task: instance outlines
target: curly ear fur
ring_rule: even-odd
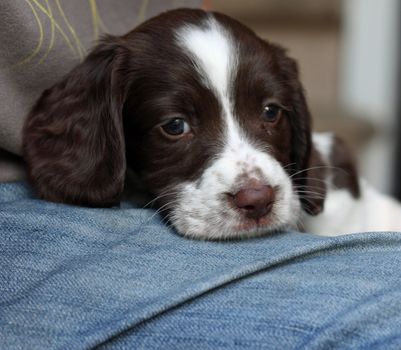
[[[330,155],[330,162],[332,177],[332,182],[335,187],[339,189],[345,189],[349,191],[354,198],[359,198],[361,194],[359,179],[356,163],[352,150],[344,140],[336,135],[333,135],[332,147]]]
[[[303,197],[301,198],[301,202],[304,210],[311,215],[316,215],[323,211],[326,194],[327,190],[327,184],[326,184],[328,172],[327,166],[324,162],[320,154],[315,147],[312,147],[308,161],[308,166],[307,171],[303,173],[306,178],[303,190]]]
[[[303,209],[311,215],[315,215],[322,211],[326,192],[326,185],[324,184],[325,174],[325,170],[320,167],[323,163],[318,153],[312,146],[311,130],[312,128],[312,120],[307,103],[303,87],[299,79],[298,67],[296,61],[286,55],[286,50],[280,46],[275,44],[271,44],[277,54],[280,58],[280,69],[284,83],[292,92],[292,110],[290,114],[291,134],[293,139],[291,146],[291,160],[294,164],[291,168],[294,183],[299,190],[300,198]],[[315,195],[310,194],[315,191]]]
[[[300,198],[303,209],[310,215],[317,215],[323,210],[327,187],[325,183],[326,173],[325,165],[319,154],[313,146],[311,136],[312,122],[304,93],[300,85],[294,104],[294,115],[292,119],[293,126],[297,131],[293,133],[294,139],[292,153],[296,163],[299,167],[294,176],[294,181],[296,185],[300,187]]]
[[[85,60],[68,74],[63,80],[44,92],[31,111],[26,120],[23,131],[23,142],[24,155],[27,165],[28,176],[40,197],[51,201],[91,206],[110,206],[118,203],[123,190],[126,166],[125,151],[122,122],[122,110],[125,97],[125,88],[121,77],[124,63],[128,56],[124,47],[119,42],[119,38],[107,37],[89,54]]]
[[[355,198],[359,198],[360,194],[360,187],[358,174],[355,160],[353,154],[347,144],[339,137],[330,133],[315,133],[313,137],[313,143],[311,155],[309,161],[308,174],[305,187],[306,196],[304,209],[311,215],[315,215],[322,211],[325,197],[328,188],[339,189],[346,189]]]

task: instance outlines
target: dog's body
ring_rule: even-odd
[[[327,187],[324,209],[320,215],[304,217],[305,230],[312,233],[329,236],[361,232],[390,231],[401,231],[401,205],[395,200],[379,192],[366,181],[358,177],[351,154],[341,140],[329,133],[314,134],[313,135],[313,144],[327,165],[326,181]]]
[[[312,142],[310,117],[295,63],[282,48],[264,41],[238,22],[224,15],[196,10],[177,10],[165,13],[146,22],[123,37],[108,37],[91,52],[84,62],[77,67],[61,82],[44,92],[28,117],[24,130],[24,148],[29,177],[42,198],[60,202],[92,206],[109,206],[117,204],[121,197],[127,167],[134,170],[179,233],[195,238],[216,239],[259,235],[302,224],[304,213],[317,216],[322,210],[329,186],[326,179],[331,159]],[[335,167],[353,171],[349,174],[334,174],[333,183],[357,200],[361,193],[356,174],[348,159],[334,162]],[[308,218],[305,229],[317,227]],[[334,228],[332,234],[340,233]]]

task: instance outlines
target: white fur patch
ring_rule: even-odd
[[[298,196],[294,193],[291,180],[277,160],[266,152],[255,147],[250,140],[245,137],[234,115],[233,103],[230,99],[239,56],[234,40],[229,32],[211,16],[202,26],[185,26],[177,31],[177,41],[188,53],[194,61],[194,66],[202,77],[203,84],[214,92],[222,108],[222,119],[225,126],[222,132],[222,150],[209,165],[197,181],[183,183],[177,190],[180,194],[171,214],[171,220],[179,232],[187,236],[210,239],[254,236],[286,227],[296,225],[300,208]],[[227,193],[234,194],[251,179],[259,181],[276,189],[274,205],[270,213],[258,223],[254,220],[246,218],[236,209],[231,206],[227,198]]]
[[[312,140],[313,144],[318,152],[319,152],[321,156],[323,161],[327,164],[330,164],[330,156],[332,151],[333,143],[333,134],[329,132],[319,133],[316,132],[312,133]]]
[[[235,140],[241,139],[237,129],[232,115],[233,111],[230,96],[231,89],[235,75],[238,62],[238,53],[230,33],[224,28],[211,16],[207,21],[204,28],[196,26],[186,26],[179,31],[177,35],[178,40],[189,52],[195,61],[196,67],[203,78],[204,85],[214,91],[222,107],[228,132],[231,138]]]
[[[325,236],[332,236],[343,235],[353,233],[369,232],[388,231],[401,232],[401,205],[395,200],[379,192],[366,182],[361,180],[361,197],[357,199],[351,196],[350,192],[344,189],[331,189],[327,194],[324,211],[319,215],[315,217],[305,216],[304,221],[307,232]]]
[[[205,79],[204,83],[210,88],[212,88],[221,96],[226,96],[229,89],[229,77],[234,65],[236,62],[236,53],[231,42],[229,33],[216,22],[212,16],[207,20],[205,28],[189,25],[182,28],[178,31],[177,36],[178,41],[191,53],[196,60],[197,67]]]
[[[312,233],[327,236],[334,236],[360,232],[387,231],[401,231],[401,205],[393,199],[375,190],[372,186],[362,179],[360,181],[360,186],[361,194],[360,198],[354,198],[347,189],[338,189],[333,186],[331,171],[329,171],[326,179],[328,187],[323,212],[317,216],[309,216],[305,214],[303,220],[305,231]],[[313,142],[314,146],[321,155],[325,163],[330,167],[331,163],[330,159],[334,142],[333,133],[313,133]]]

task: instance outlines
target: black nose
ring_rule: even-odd
[[[267,185],[260,185],[256,186],[248,187],[240,190],[232,196],[232,200],[236,207],[241,209],[247,218],[258,219],[264,216],[270,212],[272,208],[275,196],[274,191],[272,187]]]

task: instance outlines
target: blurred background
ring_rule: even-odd
[[[0,181],[13,181],[24,178],[23,164],[21,160],[21,130],[24,119],[30,107],[44,89],[50,86],[74,66],[81,61],[98,37],[105,32],[119,35],[126,32],[147,18],[173,7],[203,7],[225,13],[239,20],[253,29],[262,37],[285,46],[299,64],[302,81],[305,87],[316,130],[321,131],[333,131],[345,139],[355,151],[359,164],[360,173],[382,191],[401,198],[401,0],[155,0],[51,0],[0,0],[0,30],[2,46],[0,53]]]
[[[314,129],[320,131],[333,131],[343,137],[351,146],[357,156],[361,174],[380,190],[394,195],[401,199],[401,71],[400,67],[401,49],[401,1],[397,0],[255,0],[248,1],[235,0],[209,0],[204,3],[208,9],[219,11],[236,18],[253,29],[261,37],[280,44],[288,48],[289,54],[298,61],[303,82],[314,121]]]

